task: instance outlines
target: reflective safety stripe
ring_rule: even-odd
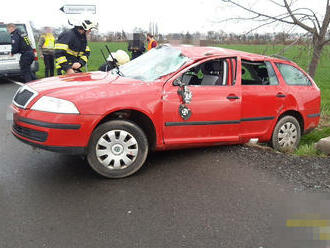
[[[68,49],[68,45],[67,44],[57,43],[55,45],[55,49],[63,50],[67,50]]]
[[[86,46],[86,50],[84,51],[89,52],[91,51],[89,47],[90,46]]]
[[[24,40],[27,46],[31,46],[31,43],[28,37],[26,36],[24,36]]]
[[[76,52],[68,48],[66,52],[69,54],[77,57],[78,56],[78,52]]]
[[[59,64],[67,62],[67,60],[65,56],[63,56],[56,59],[56,64]]]
[[[86,62],[88,61],[88,60],[87,56],[81,56],[80,58]]]

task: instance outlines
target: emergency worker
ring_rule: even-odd
[[[152,49],[153,48],[157,47],[158,45],[157,41],[154,39],[152,34],[148,33],[147,36],[147,40],[148,44],[147,49],[148,51]]]
[[[87,39],[86,35],[90,33],[92,29],[96,29],[98,24],[88,20],[84,20],[77,23],[75,23],[73,28],[60,34],[57,41],[56,40],[55,49],[56,67],[58,75],[62,75],[64,73],[70,74],[78,72],[81,72],[81,68],[87,63],[90,52],[90,49],[87,44]]]
[[[51,29],[52,28],[46,27],[44,32],[40,37],[38,44],[39,49],[40,53],[40,57],[43,58],[45,66],[45,77],[52,76],[54,76],[54,57],[55,39]]]
[[[21,54],[19,62],[20,69],[21,75],[25,83],[36,79],[35,75],[34,74],[31,70],[31,64],[33,63],[34,59],[34,55],[33,50],[31,46],[31,43],[26,33],[22,33],[17,29],[15,24],[11,23],[7,25],[7,30],[9,34],[10,32],[11,38],[12,47],[10,55],[12,56],[15,54],[19,53]]]

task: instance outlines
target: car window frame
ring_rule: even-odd
[[[241,81],[241,85],[244,86],[278,86],[280,83],[280,81],[277,74],[273,64],[272,65],[272,61],[268,60],[260,60],[254,61],[246,59],[242,59],[241,64],[241,74],[243,68],[244,62],[248,62],[244,64],[246,64],[250,63],[251,64],[256,63],[254,64],[260,63],[264,63],[265,66],[267,70],[268,75],[268,79],[271,79],[270,78],[270,71],[269,73],[270,68],[272,69],[276,79],[276,83],[271,85],[270,80],[269,80],[269,84],[255,83],[257,84],[243,84],[243,75],[242,73]]]
[[[229,76],[229,64],[227,60],[229,59],[230,61],[232,73],[231,77],[235,77],[236,78],[232,78],[231,84],[227,84],[223,85],[224,84],[216,85],[187,85],[185,86],[194,87],[209,87],[230,86],[235,86],[237,81],[238,73],[237,74],[238,63],[239,59],[238,56],[227,56],[221,57],[215,57],[207,58],[193,62],[192,64],[184,68],[176,74],[173,77],[171,81],[172,81],[172,86],[175,86],[174,82],[181,77],[185,73],[194,67],[199,66],[204,63],[214,60],[223,60],[226,64],[226,70],[227,70],[225,74],[226,78],[227,83],[228,82]],[[232,64],[235,64],[231,61],[234,59],[236,61],[235,66],[235,71],[232,69],[234,65]]]

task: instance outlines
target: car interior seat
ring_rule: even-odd
[[[220,75],[221,65],[219,61],[210,61],[212,62],[207,62],[202,65],[201,68],[203,74],[204,74],[203,78],[201,82],[201,85],[217,85],[221,84],[222,80],[220,82]]]
[[[259,68],[257,72],[258,77],[261,79],[263,85],[265,85],[269,84],[269,77],[268,73],[267,68],[266,68],[262,67],[264,68]]]
[[[182,77],[182,82],[186,84],[184,85],[200,85],[200,81],[197,75],[200,68],[201,67],[197,66],[189,69],[189,71],[185,73]]]

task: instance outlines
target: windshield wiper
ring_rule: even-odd
[[[117,63],[112,55],[110,50],[108,46],[106,44],[105,46],[108,52],[112,59],[112,61],[113,61],[118,75],[123,77],[124,76],[122,72],[120,70],[117,64]]]

